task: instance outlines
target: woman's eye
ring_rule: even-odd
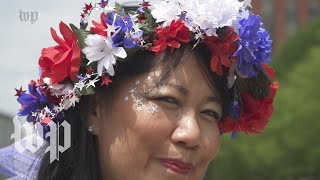
[[[162,101],[169,103],[176,104],[178,104],[178,102],[175,98],[169,97],[160,97],[155,99]]]
[[[211,117],[216,119],[217,120],[221,119],[219,117],[219,115],[216,111],[206,110],[204,111],[203,112],[203,113]]]

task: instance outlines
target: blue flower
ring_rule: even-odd
[[[231,104],[231,109],[230,107],[229,113],[230,117],[235,121],[239,119],[240,115],[240,105],[238,101],[236,100],[234,100]]]
[[[239,46],[237,51],[234,55],[238,58],[237,65],[237,70],[244,75],[251,77],[257,74],[254,68],[262,69],[262,63],[270,63],[272,58],[270,58],[272,47],[272,41],[269,39],[270,35],[264,27],[259,16],[254,16],[250,11],[243,11],[242,14],[242,18],[239,22],[240,27],[239,34],[240,38],[238,42]]]
[[[18,114],[20,116],[27,116],[27,121],[31,122],[37,119],[35,118],[37,117],[32,116],[32,113],[35,112],[40,112],[47,104],[48,106],[48,99],[46,95],[43,95],[42,90],[40,87],[35,87],[34,85],[30,84],[28,86],[30,95],[24,92],[21,95],[17,100],[21,105],[22,108],[21,109]]]
[[[126,48],[134,48],[138,46],[138,43],[133,40],[130,36],[130,33],[133,29],[133,23],[129,15],[124,17],[120,16],[115,16],[117,15],[113,12],[111,12],[110,14],[109,12],[107,19],[106,17],[106,21],[108,25],[112,25],[114,22],[114,26],[118,27],[117,32],[117,33],[113,35],[112,39],[113,43],[113,47],[118,47],[122,46]]]
[[[232,97],[233,95],[232,99],[233,99],[230,106],[229,112],[229,116],[235,121],[237,121],[240,117],[240,105],[236,91],[236,90],[234,87],[231,89]]]
[[[136,42],[130,38],[125,36],[122,36],[117,34],[117,35],[112,38],[113,43],[113,47],[117,47],[124,46],[126,48],[133,48],[138,46],[137,42]]]

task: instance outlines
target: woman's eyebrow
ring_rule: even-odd
[[[161,83],[158,87],[160,90],[163,87],[171,87],[176,89],[182,94],[185,96],[189,95],[189,90],[182,86],[178,84],[170,83]],[[218,103],[222,104],[222,100],[219,98],[215,96],[211,96],[207,98],[207,101],[211,102]]]
[[[215,96],[211,96],[207,98],[207,101],[218,103],[222,104],[222,103],[221,99]]]
[[[163,87],[168,86],[166,87],[171,87],[177,89],[181,94],[185,96],[189,95],[189,90],[186,88],[178,84],[170,83],[162,83],[157,87],[160,89]]]

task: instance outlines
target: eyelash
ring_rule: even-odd
[[[157,100],[164,101],[168,103],[170,103],[178,105],[179,103],[177,99],[176,101],[176,99],[172,97],[164,96],[165,97],[160,97],[156,98]]]
[[[205,113],[208,115],[215,118],[217,120],[219,120],[220,119],[218,113],[214,111],[209,110],[206,110],[202,112]],[[207,112],[208,113],[206,113],[206,112]]]

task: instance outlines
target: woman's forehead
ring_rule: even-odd
[[[188,89],[188,91],[195,89],[201,88],[201,92],[206,92],[212,94],[212,91],[209,86],[204,76],[198,63],[196,62],[197,58],[193,54],[189,54],[183,56],[179,64],[174,68],[170,69],[167,77],[163,78],[163,73],[169,70],[164,66],[160,66],[148,73],[141,77],[145,83],[145,87],[158,87],[163,86],[172,87],[174,86],[180,89]],[[172,59],[167,59],[170,60]]]

